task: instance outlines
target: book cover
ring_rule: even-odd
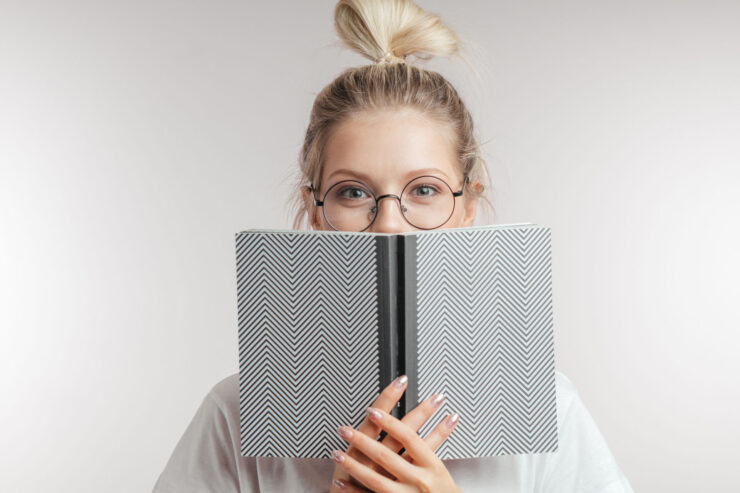
[[[550,238],[550,229],[528,223],[409,232],[396,234],[325,231],[253,230],[236,233],[237,300],[238,304],[241,443],[241,456],[264,456],[330,458],[331,449],[346,449],[346,443],[335,434],[339,425],[357,427],[380,390],[403,372],[410,377],[406,392],[392,414],[401,417],[429,395],[441,391],[446,397],[441,406],[418,432],[424,437],[447,413],[458,412],[461,422],[435,453],[443,460],[509,454],[555,452],[557,447]]]

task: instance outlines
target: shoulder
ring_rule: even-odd
[[[239,460],[235,439],[238,435],[238,410],[230,405],[238,391],[238,381],[231,380],[227,377],[215,385],[205,396],[171,455],[154,488],[154,492],[185,491],[217,491],[230,492],[259,490],[251,487],[255,476],[249,468],[254,466],[245,459]],[[236,388],[230,389],[232,381]]]
[[[218,440],[222,448],[236,450],[235,444],[239,444],[239,407],[238,374],[233,374],[219,381],[209,389],[203,398],[190,427],[193,433],[209,439]]]
[[[239,405],[240,401],[239,390],[239,374],[235,373],[220,380],[209,390],[204,399],[209,405],[222,414],[229,426],[231,436],[234,443],[238,443],[238,435],[240,427],[239,420]]]
[[[573,438],[573,431],[583,432],[585,428],[590,428],[593,432],[596,427],[590,414],[587,410],[579,392],[573,381],[560,371],[556,369],[555,374],[555,379],[558,428],[562,431],[567,431],[571,433],[560,437],[561,441],[565,439]]]
[[[558,413],[558,422],[562,419],[574,403],[580,400],[580,395],[575,385],[565,374],[558,370],[555,370],[555,377],[556,399]]]
[[[567,394],[577,394],[577,389],[573,383],[565,374],[558,370],[555,370],[556,384],[561,391]]]
[[[208,392],[207,396],[223,407],[238,407],[239,397],[239,375],[237,372],[218,381]]]
[[[562,372],[556,371],[556,390],[558,433],[559,437],[557,453],[541,455],[548,460],[545,469],[545,481],[552,487],[569,485],[562,491],[600,491],[631,492],[631,486],[618,465],[604,437],[591,414],[586,407],[574,383]],[[561,491],[559,488],[552,491]]]

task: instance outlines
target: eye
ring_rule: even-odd
[[[367,191],[362,188],[355,187],[351,186],[347,186],[340,189],[337,193],[338,196],[345,199],[355,200],[364,199],[368,197]]]
[[[440,193],[440,191],[438,187],[432,184],[421,184],[414,186],[412,192],[415,196],[420,197],[430,197]]]

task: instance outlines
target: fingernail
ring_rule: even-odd
[[[368,407],[366,411],[367,415],[372,419],[377,420],[381,419],[382,415],[379,411],[371,407]]]
[[[344,455],[341,451],[337,450],[332,451],[332,456],[333,460],[337,463],[340,463],[344,462]]]
[[[446,423],[447,428],[450,429],[454,427],[458,421],[459,417],[460,416],[456,413],[450,415],[447,420]]]
[[[443,393],[439,393],[439,394],[434,395],[431,401],[430,402],[433,408],[438,408],[441,403],[444,399],[444,397],[445,397]]]
[[[333,482],[334,485],[341,489],[345,487],[345,483],[340,479],[336,478]]]
[[[349,428],[342,426],[341,426],[337,428],[337,431],[340,437],[344,438],[342,439],[350,439],[353,433]]]
[[[406,383],[408,379],[406,375],[402,375],[398,377],[393,381],[393,386],[397,389],[399,389],[403,387]]]

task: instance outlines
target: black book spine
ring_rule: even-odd
[[[384,389],[399,373],[398,362],[399,358],[398,347],[398,322],[399,318],[398,301],[398,267],[397,236],[378,236],[376,242],[377,258],[378,299],[379,329],[380,390]],[[403,407],[397,405],[391,412],[395,417],[400,418]]]
[[[416,278],[416,256],[417,252],[416,243],[416,235],[401,235],[399,239],[401,255],[399,257],[399,290],[402,302],[399,306],[399,326],[403,327],[398,331],[402,341],[399,345],[399,357],[403,362],[403,371],[408,377],[407,389],[404,394],[403,407],[404,413],[410,412],[418,403],[417,359],[416,334],[417,293]]]
[[[396,254],[396,291],[397,295],[396,299],[397,313],[396,335],[397,339],[396,348],[396,366],[398,375],[406,374],[406,364],[405,341],[406,343],[405,308],[406,283],[405,276],[405,251],[404,236],[400,235],[393,236],[397,243]],[[402,416],[408,412],[407,403],[408,390],[411,386],[410,381],[407,385],[407,389],[402,396],[398,404],[399,412]]]
[[[398,404],[391,412],[395,417],[400,418],[414,408],[418,403],[418,388],[416,364],[416,237],[412,235],[379,236],[377,240],[378,260],[380,332],[379,336],[380,344],[381,389],[388,385],[395,377],[404,374],[408,375],[408,385]]]

